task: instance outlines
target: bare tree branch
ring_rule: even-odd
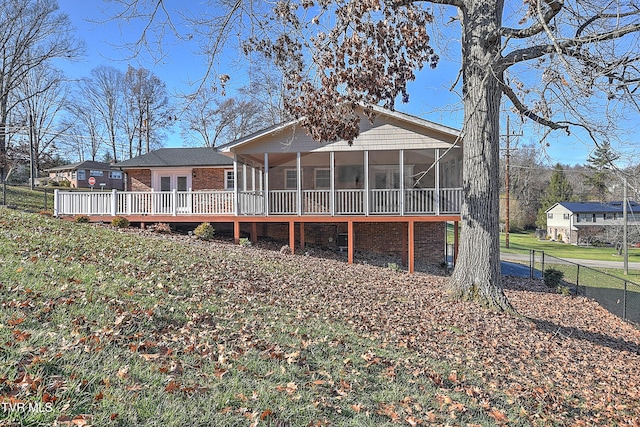
[[[528,38],[544,31],[545,27],[543,24],[548,24],[562,9],[564,5],[564,0],[543,0],[549,7],[542,18],[543,19],[527,28],[519,29],[504,27],[500,30],[502,36],[513,38]]]
[[[640,29],[640,24],[631,24],[615,30],[603,33],[566,40],[555,45],[553,43],[533,46],[515,50],[504,56],[500,62],[500,69],[504,70],[510,66],[520,62],[533,60],[552,53],[556,52],[556,45],[562,54],[572,55],[576,49],[585,45],[603,41],[616,39],[628,34],[637,33]]]
[[[506,84],[503,80],[499,80],[501,86],[504,94],[508,97],[520,114],[538,123],[548,127],[554,130],[564,129],[568,132],[569,125],[560,125],[560,124],[536,114],[530,109],[523,104],[510,86]]]

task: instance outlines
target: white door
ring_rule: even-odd
[[[164,212],[171,212],[173,208],[173,194],[169,194],[176,190],[178,190],[176,212],[185,213],[189,213],[190,196],[187,192],[191,186],[191,181],[192,171],[189,169],[175,169],[173,170],[166,170],[154,171],[152,179],[155,189],[163,193],[155,197],[160,200],[155,204]]]

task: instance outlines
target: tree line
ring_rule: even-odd
[[[623,200],[624,180],[627,182],[628,197],[638,199],[640,195],[640,164],[626,167],[618,167],[615,162],[621,157],[613,149],[610,144],[605,142],[593,150],[584,163],[571,165],[558,163],[550,167],[545,158],[543,148],[539,145],[526,145],[510,152],[509,192],[510,230],[546,229],[546,210],[558,202],[602,202],[619,201]],[[501,222],[504,223],[506,212],[506,174],[505,157],[501,163],[501,205],[500,214]]]
[[[202,85],[189,94],[170,94],[165,83],[148,68],[128,65],[124,70],[111,65],[100,65],[90,71],[89,75],[72,80],[57,66],[62,61],[78,60],[85,52],[84,43],[75,34],[67,15],[60,11],[56,0],[9,0],[0,5],[0,45],[4,46],[0,53],[0,183],[19,165],[33,161],[35,170],[40,172],[50,167],[73,161],[95,160],[110,162],[122,161],[148,152],[163,145],[169,133],[180,133],[184,144],[213,147],[284,120],[278,77],[267,67],[250,70],[250,83],[230,97],[216,85]]]

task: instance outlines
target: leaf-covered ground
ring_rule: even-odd
[[[489,312],[472,303],[450,301],[442,291],[446,277],[421,273],[411,275],[394,269],[311,256],[285,255],[271,248],[235,246],[221,241],[204,242],[186,237],[169,237],[66,222],[0,209],[0,425],[262,425],[287,426],[328,425],[640,425],[640,331],[609,314],[592,301],[548,293],[539,282],[507,278],[507,294],[521,317]]]

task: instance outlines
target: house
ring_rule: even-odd
[[[118,163],[117,167],[126,173],[126,189],[130,191],[142,192],[147,191],[171,191],[176,190],[180,192],[206,190],[233,190],[234,181],[233,172],[233,160],[211,148],[162,148],[143,155]]]
[[[587,241],[603,232],[609,227],[620,227],[623,223],[623,202],[610,202],[606,203],[594,202],[558,202],[546,210],[547,222],[547,234],[552,240],[575,244]],[[640,205],[630,200],[627,206],[627,222],[640,224]]]
[[[115,192],[107,199],[87,198],[61,191],[56,194],[55,215],[88,214],[92,220],[104,220],[105,216],[124,215],[133,223],[166,222],[207,222],[230,225],[237,242],[242,232],[255,240],[264,237],[288,240],[291,249],[310,243],[345,248],[352,263],[355,251],[374,251],[399,256],[412,270],[415,261],[441,264],[445,259],[447,221],[459,224],[462,199],[462,143],[457,130],[402,113],[375,108],[376,117],[373,123],[362,115],[360,136],[351,144],[343,140],[324,143],[315,142],[295,120],[268,128],[218,148],[217,152],[212,149],[164,149],[118,164],[128,175],[126,192]]]
[[[94,188],[108,190],[114,189],[119,190],[124,190],[124,181],[123,174],[121,170],[108,163],[93,161],[84,161],[56,167],[46,170],[49,174],[49,180],[73,188]],[[90,182],[94,182],[93,186]]]

